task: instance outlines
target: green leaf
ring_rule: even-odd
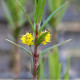
[[[44,10],[45,2],[45,0],[39,0],[38,3],[38,8],[37,6],[38,10],[38,14],[37,19],[40,24],[42,16]]]
[[[54,79],[54,61],[53,57],[51,53],[48,54],[48,58],[49,70],[49,79]],[[55,61],[56,63],[56,60]]]
[[[8,8],[12,16],[14,22],[15,24],[18,20],[18,11],[17,7],[18,9],[16,2],[16,0],[6,0],[6,2],[8,6]],[[15,4],[16,4],[16,5],[15,6]]]
[[[67,80],[68,79],[69,80],[69,75],[68,70],[69,72],[70,62],[68,57],[67,61],[66,70],[65,74],[63,78],[63,80]]]
[[[58,66],[59,69],[57,75],[57,79],[60,79],[61,75],[62,65],[60,62]],[[56,68],[56,70],[57,70],[57,69]]]
[[[19,18],[18,21],[18,26],[21,27],[25,24],[26,21],[27,23],[26,16],[25,18],[24,13],[19,5],[17,5],[18,9],[18,14],[17,14]],[[25,6],[27,1],[27,0],[19,0],[19,1],[24,8],[27,6]],[[18,4],[18,3],[17,2],[17,4]],[[30,16],[29,15],[29,17],[30,17]]]
[[[63,8],[56,13],[56,24],[59,24],[61,20],[63,17],[64,13],[65,13],[67,8],[69,4],[68,2]],[[61,3],[62,3],[62,2],[61,1]]]
[[[46,25],[51,19],[55,14],[55,13],[67,4],[67,1],[66,3],[62,5],[53,12],[47,19],[43,24],[40,29],[39,31],[39,35],[40,33],[44,28]]]
[[[66,4],[63,8],[56,12],[55,16],[53,16],[49,22],[49,23],[51,26],[49,27],[56,27],[60,22],[68,6],[68,4]],[[60,6],[64,3],[62,2],[66,2],[66,0],[65,1],[61,0],[48,0],[48,3],[50,14],[54,11]]]
[[[50,47],[42,51],[41,54],[43,55],[52,49],[56,47],[58,47],[72,40],[70,39],[68,40],[67,40],[56,45]]]
[[[36,45],[38,45],[39,46],[44,39],[45,37],[48,33],[49,32],[47,32],[43,33],[42,35],[40,35],[35,44]]]
[[[41,21],[42,16],[44,9],[45,4],[45,0],[37,0],[39,1],[35,0],[35,9],[34,20],[36,24],[37,22],[40,23]]]
[[[20,3],[16,0],[19,5],[26,16],[31,26],[33,33],[35,33],[34,27],[28,15]]]
[[[14,21],[14,23],[15,23],[19,26],[17,27],[22,27],[22,25],[23,25],[26,18],[24,17],[24,13],[21,8],[16,1],[17,0],[7,0],[8,8],[11,14]],[[27,1],[28,0],[19,0],[20,4],[24,7],[25,7],[25,5]]]
[[[37,23],[37,0],[35,0],[35,7],[34,18],[34,22]]]
[[[13,30],[15,27],[15,25],[13,19],[11,15],[5,2],[3,1],[5,0],[1,0],[2,2],[3,9],[6,17],[8,21],[11,26],[10,26]]]
[[[38,67],[37,72],[38,74],[37,74],[37,80],[41,80],[41,79],[46,80],[44,79],[45,78],[45,75],[44,75],[44,63],[45,63],[45,58],[42,58],[42,55],[39,56],[39,59],[41,61]],[[41,78],[41,79],[40,78]]]
[[[5,40],[11,43],[20,48],[24,50],[30,55],[32,56],[31,52],[23,47],[7,39]]]
[[[31,57],[31,73],[33,73],[33,57]]]
[[[53,50],[54,51],[48,54],[49,56],[48,55],[49,59],[48,57],[49,61],[49,71],[50,79],[58,79],[56,80],[60,79],[61,70],[61,66],[62,66],[60,62],[59,61],[58,50],[56,46]]]

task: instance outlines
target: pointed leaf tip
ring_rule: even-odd
[[[69,39],[69,40],[64,41],[55,45],[48,48],[42,51],[41,54],[42,55],[46,53],[52,49],[56,47],[58,47],[72,40],[73,39]]]
[[[29,22],[31,26],[33,32],[35,33],[34,27],[28,15],[23,7],[18,0],[15,1],[19,4],[19,5],[27,18],[27,19]]]
[[[4,39],[7,41],[11,43],[20,48],[24,50],[30,55],[32,56],[31,52],[25,48],[11,41],[7,39]]]
[[[40,33],[44,28],[51,19],[55,14],[57,11],[58,11],[68,3],[69,2],[67,2],[63,4],[59,7],[48,17],[39,30],[39,35]]]

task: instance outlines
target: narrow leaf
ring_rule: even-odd
[[[27,18],[29,22],[34,33],[35,33],[34,27],[28,15],[20,3],[16,0],[19,5],[23,11]]]
[[[35,44],[36,45],[40,45],[42,41],[43,41],[45,37],[48,33],[49,32],[46,32],[41,35],[40,36],[37,40]]]
[[[54,58],[52,54],[50,53],[48,54],[48,58],[49,70],[49,79],[54,79],[55,75],[54,77],[55,73],[55,67],[54,66],[56,61],[56,59],[54,63]]]
[[[16,2],[16,0],[6,0],[6,2],[8,6],[8,8],[11,14],[14,21],[14,23],[18,21],[18,10],[21,10],[19,9],[18,8]],[[15,6],[15,4],[16,4],[16,5]]]
[[[39,31],[39,35],[40,33],[44,28],[46,25],[51,19],[55,14],[55,13],[67,4],[67,1],[66,3],[62,5],[53,12],[47,19],[43,24],[40,29]]]
[[[70,39],[68,40],[67,40],[56,45],[50,47],[46,49],[41,52],[42,55],[49,51],[50,50],[56,47],[58,47],[72,40]]]
[[[3,9],[6,17],[9,22],[9,24],[12,26],[10,26],[13,30],[15,26],[14,23],[13,19],[8,9],[8,7],[4,1],[5,0],[1,0],[2,2]]]
[[[20,48],[24,50],[30,55],[32,56],[31,52],[23,47],[7,39],[5,40],[11,43]]]
[[[64,74],[63,80],[67,80],[68,79],[69,80],[69,72],[68,74],[69,70],[70,64],[69,58],[67,58],[66,70],[65,75]]]
[[[38,3],[38,8],[37,6],[38,14],[37,19],[40,24],[42,16],[44,10],[45,2],[45,0],[39,0]]]
[[[54,79],[52,80],[56,79],[56,80],[60,79],[61,69],[61,63],[59,61],[58,50],[56,46],[53,50],[54,51],[48,54],[49,67],[49,71],[50,79]],[[53,53],[54,53],[54,54],[53,55]]]
[[[36,24],[37,22],[40,23],[41,21],[42,16],[44,9],[45,4],[45,0],[37,0],[39,1],[35,0],[35,9],[34,20]]]
[[[38,3],[37,5],[38,1],[36,0],[35,1],[35,6],[34,17],[34,22],[37,23],[37,15],[38,15],[37,11],[37,7]]]
[[[57,79],[60,79],[61,75],[62,65],[63,64],[59,63],[58,68],[59,68],[57,76]],[[57,69],[56,68],[56,70],[57,70]]]

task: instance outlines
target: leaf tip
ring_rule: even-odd
[[[8,41],[8,39],[4,39],[7,41]]]
[[[4,39],[7,41],[11,43],[14,43],[8,39]]]
[[[69,39],[69,40],[66,41],[68,42],[72,40],[73,39]]]

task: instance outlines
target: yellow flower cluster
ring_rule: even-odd
[[[47,42],[52,42],[50,40],[51,34],[49,32],[45,37],[43,41],[42,42],[43,45],[47,44]],[[46,32],[48,32],[46,30],[40,33],[40,35],[41,35]]]
[[[21,39],[23,44],[26,44],[30,46],[30,45],[34,45],[34,41],[33,43],[34,39],[34,36],[30,33],[26,33],[26,34],[22,36],[23,37],[19,39]],[[50,39],[51,36],[49,32],[44,39],[41,44],[45,45],[46,44],[48,43],[46,42],[51,42]],[[46,30],[40,33],[40,35],[41,35],[46,32],[48,32]]]
[[[34,38],[32,34],[30,33],[25,33],[27,34],[23,35],[21,39],[23,44],[25,44],[30,45],[28,46],[35,44],[33,42]]]

